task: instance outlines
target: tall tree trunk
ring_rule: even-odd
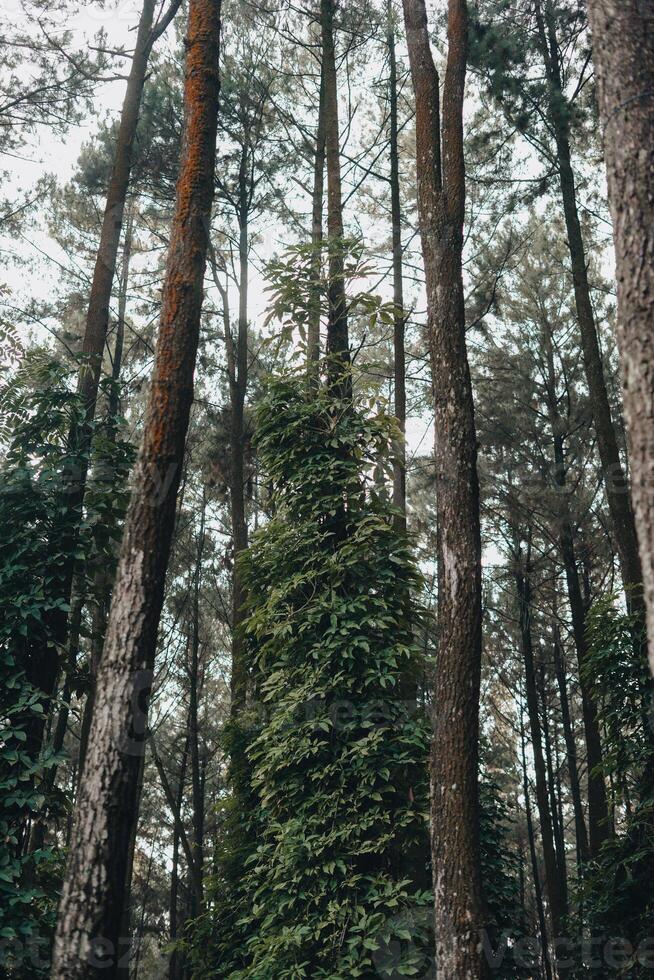
[[[577,755],[576,744],[570,716],[565,666],[563,658],[563,652],[558,624],[553,625],[553,658],[560,700],[562,724],[566,749],[566,756],[569,780],[573,806],[578,863],[582,869],[587,863],[589,858],[589,847],[587,830],[583,810],[577,762]]]
[[[324,83],[324,110],[325,144],[327,171],[327,215],[329,270],[329,308],[327,337],[328,371],[330,382],[336,386],[346,400],[351,396],[351,382],[348,369],[350,362],[347,307],[344,272],[343,224],[337,79],[334,36],[334,14],[335,0],[321,0],[320,12],[322,49],[322,68]]]
[[[246,149],[242,153],[239,177],[239,289],[238,331],[235,348],[231,343],[228,358],[231,410],[230,443],[230,505],[234,560],[232,578],[232,648],[231,709],[233,716],[244,707],[247,695],[247,671],[241,626],[244,618],[245,591],[238,558],[248,548],[248,531],[245,500],[244,454],[245,433],[244,410],[248,376],[248,295],[249,273],[248,175]]]
[[[393,1],[388,0],[387,11],[387,44],[389,59],[389,137],[392,239],[394,322],[393,329],[394,375],[394,413],[401,434],[394,447],[393,472],[393,504],[398,512],[395,518],[396,526],[403,531],[406,527],[406,455],[405,444],[406,422],[405,314],[404,310],[403,287],[402,215],[401,208],[398,141],[398,98]]]
[[[94,600],[92,604],[91,623],[90,665],[87,696],[85,701],[80,733],[79,754],[79,768],[83,769],[95,696],[95,684],[105,634],[107,617],[114,575],[113,564],[99,563],[94,572]],[[112,385],[109,396],[108,413],[109,422],[108,433],[110,439],[115,441],[117,437],[117,416],[120,409],[119,386],[122,368],[127,297],[132,250],[133,215],[130,209],[126,223],[118,299],[118,310],[112,368]],[[73,632],[71,619],[71,633]]]
[[[440,538],[439,639],[434,688],[434,731],[431,759],[432,813],[432,860],[435,888],[436,970],[442,977],[482,978],[488,971],[479,944],[483,921],[479,844],[478,744],[481,647],[481,556],[476,441],[472,390],[465,343],[465,317],[462,278],[462,257],[465,186],[462,116],[467,55],[467,6],[465,0],[448,0],[448,50],[440,133],[439,82],[431,51],[424,0],[404,0],[404,15],[416,107],[416,141],[419,220],[426,281],[429,341],[435,413],[437,516]]]
[[[559,413],[556,391],[556,382],[551,325],[545,320],[541,328],[547,368],[546,399],[552,442],[554,483],[559,492],[560,513],[557,517],[558,544],[565,575],[579,670],[579,680],[587,755],[588,777],[588,824],[590,853],[594,858],[609,834],[607,795],[602,768],[603,761],[601,739],[596,706],[590,684],[584,670],[588,651],[585,623],[586,613],[575,553],[574,532],[567,486],[564,441],[565,424]]]
[[[133,495],[129,506],[103,653],[97,680],[95,708],[90,732],[86,763],[79,792],[70,854],[60,905],[53,961],[53,977],[82,978],[113,976],[123,910],[130,836],[137,817],[138,781],[159,622],[187,429],[193,394],[193,377],[198,343],[208,231],[213,193],[219,81],[220,0],[189,0],[184,93],[184,137],[155,362]]]
[[[520,632],[525,679],[525,689],[536,780],[536,795],[545,870],[545,881],[554,938],[562,937],[566,911],[565,896],[556,852],[553,821],[548,799],[547,779],[538,706],[537,682],[531,630],[531,587],[527,563],[526,569],[517,565],[514,575],[518,600]]]
[[[624,400],[631,461],[632,489],[647,611],[650,662],[654,671],[654,453],[652,429],[652,393],[654,386],[654,148],[654,7],[643,0],[587,0],[604,141],[609,197],[614,229],[618,294],[618,340],[624,384]]]
[[[199,660],[200,639],[199,630],[199,597],[201,581],[201,570],[205,536],[206,488],[203,488],[203,497],[202,501],[193,588],[189,676],[189,731],[193,821],[193,849],[195,863],[202,889],[204,858],[204,797],[201,768],[201,754],[199,724],[199,709],[200,691]],[[190,916],[194,918],[200,913],[203,895],[201,890],[198,903],[193,903]]]
[[[326,148],[325,143],[325,77],[321,58],[320,88],[315,150],[312,201],[312,221],[311,240],[314,251],[312,259],[312,266],[315,294],[307,331],[307,354],[308,370],[315,374],[320,357],[321,290],[320,285],[322,262],[323,220],[324,178]]]
[[[551,814],[557,867],[563,906],[567,911],[568,903],[567,870],[565,847],[565,839],[560,796],[560,783],[558,767],[555,773],[549,718],[545,668],[544,662],[540,660],[538,667],[538,691],[542,724],[543,745],[545,756],[549,809]]]
[[[570,114],[562,83],[560,67],[560,52],[551,7],[551,0],[544,0],[544,10],[540,0],[534,0],[541,50],[550,92],[547,109],[555,138],[560,188],[571,261],[577,318],[579,324],[586,378],[606,493],[624,585],[637,586],[643,581],[628,483],[621,460],[609,402],[589,283],[585,250],[578,210],[575,180],[571,160],[569,122]],[[642,601],[632,589],[627,589],[627,603],[642,609]]]
[[[169,909],[170,942],[174,943],[178,938],[179,881],[179,863],[180,835],[177,818],[183,803],[189,743],[189,733],[190,725],[187,725],[187,735],[185,739],[176,794],[176,806],[173,816],[173,844]],[[179,950],[175,949],[170,954],[168,976],[169,980],[181,980],[183,964],[181,955]]]
[[[69,435],[69,451],[74,457],[74,470],[65,500],[65,507],[75,517],[64,539],[56,544],[67,557],[60,572],[62,596],[68,601],[73,584],[75,547],[86,487],[88,458],[92,435],[91,423],[94,417],[107,332],[111,294],[131,168],[133,146],[138,122],[142,93],[153,43],[165,29],[179,6],[180,0],[172,0],[171,7],[153,30],[154,0],[144,0],[119,124],[114,157],[91,286],[82,349],[84,360],[79,372],[78,389],[85,406],[85,418],[80,426],[73,427]],[[59,660],[57,651],[66,646],[68,619],[65,609],[55,609],[48,615],[52,643],[28,668],[28,677],[48,698],[54,693],[59,673]],[[43,723],[37,718],[28,728],[30,745],[37,747],[43,735]]]
[[[546,980],[552,980],[552,973],[550,961],[547,930],[542,893],[531,810],[529,787],[526,760],[524,724],[521,710],[521,754],[523,781],[523,791],[525,806],[527,829],[534,890],[541,949],[541,956],[544,967]]]

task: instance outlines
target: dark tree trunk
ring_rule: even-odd
[[[84,362],[79,371],[78,388],[86,409],[85,419],[81,426],[73,428],[69,435],[69,450],[75,459],[75,470],[70,475],[70,484],[65,499],[65,507],[76,517],[65,540],[58,541],[57,545],[67,557],[61,572],[61,594],[68,601],[73,583],[75,546],[85,493],[88,465],[88,456],[92,436],[91,423],[94,417],[107,332],[112,289],[131,168],[133,146],[138,122],[142,93],[153,43],[165,29],[177,10],[180,0],[174,0],[165,16],[153,30],[154,0],[144,0],[117,135],[114,159],[107,195],[91,287],[82,347]],[[68,619],[65,610],[57,609],[49,615],[52,644],[33,664],[28,665],[28,677],[48,698],[54,693],[59,673],[57,649],[66,646]],[[30,743],[37,748],[43,734],[43,724],[38,719],[28,729]]]
[[[329,271],[329,308],[327,338],[328,370],[330,382],[337,386],[346,400],[351,396],[351,382],[348,369],[350,361],[347,308],[344,273],[343,222],[340,158],[338,99],[334,36],[334,0],[321,0],[322,69],[324,85],[324,116],[327,175],[327,216]]]
[[[244,618],[245,590],[237,557],[248,548],[248,529],[246,513],[244,461],[245,435],[244,409],[248,378],[248,292],[249,270],[248,177],[246,148],[242,153],[239,177],[239,278],[238,289],[239,297],[238,332],[235,346],[231,341],[230,332],[227,353],[231,411],[230,440],[230,506],[234,559],[232,579],[232,648],[231,709],[233,716],[245,706],[247,695],[247,671],[241,626]],[[232,329],[226,323],[226,330]]]
[[[517,566],[514,575],[518,600],[521,644],[525,676],[525,690],[536,781],[536,794],[545,869],[545,879],[554,939],[562,936],[566,911],[565,898],[556,851],[553,824],[548,798],[547,779],[538,706],[537,682],[531,630],[531,587],[528,570]]]
[[[554,483],[559,492],[560,512],[557,516],[557,530],[558,544],[566,579],[567,590],[580,675],[579,679],[587,756],[588,776],[588,822],[590,854],[594,858],[609,833],[607,796],[602,769],[602,747],[596,706],[589,682],[584,670],[588,650],[585,625],[586,612],[577,565],[574,541],[574,532],[566,479],[566,469],[564,447],[565,426],[559,412],[555,386],[555,371],[551,327],[544,321],[542,331],[547,367],[546,398],[552,441]]]
[[[567,910],[568,904],[567,869],[565,846],[565,836],[561,809],[559,773],[555,769],[550,728],[545,670],[542,659],[538,665],[538,691],[542,724],[543,745],[545,756],[549,808],[551,815],[557,866],[563,907]]]
[[[320,89],[316,137],[312,199],[312,224],[311,239],[314,252],[312,262],[315,294],[307,331],[307,358],[309,371],[316,373],[321,352],[320,345],[321,297],[320,281],[322,264],[323,220],[324,178],[326,148],[325,143],[325,78],[321,60]]]
[[[406,454],[405,447],[406,413],[405,340],[405,320],[403,290],[402,214],[401,209],[398,140],[398,98],[393,3],[388,0],[387,15],[387,45],[389,56],[389,133],[393,279],[394,322],[393,337],[394,367],[394,413],[401,434],[394,447],[393,474],[393,504],[398,512],[395,519],[396,525],[401,530],[406,529]]]
[[[440,538],[439,639],[434,688],[434,731],[431,760],[432,812],[432,858],[435,889],[436,967],[439,976],[477,979],[488,973],[479,942],[483,925],[479,841],[478,743],[481,646],[481,558],[476,440],[471,382],[465,343],[465,320],[461,265],[465,200],[462,115],[467,55],[467,6],[465,0],[448,0],[448,49],[441,128],[439,105],[439,81],[431,52],[424,0],[404,0],[404,14],[416,109],[416,141],[419,220],[426,281],[429,341],[435,414],[437,515]]]
[[[552,973],[549,953],[547,929],[540,878],[531,810],[529,787],[526,762],[524,727],[521,714],[521,751],[523,782],[523,790],[525,805],[528,838],[536,907],[541,949],[541,957],[544,968],[546,980],[552,980]]]
[[[654,459],[651,404],[654,382],[654,172],[654,6],[643,0],[587,0],[604,141],[609,197],[614,229],[618,294],[618,340],[624,389],[624,401],[630,450],[634,505],[647,610],[650,662],[654,671]]]
[[[61,899],[51,975],[71,979],[115,976],[115,962],[123,912],[131,834],[137,818],[139,769],[143,750],[158,628],[193,391],[193,377],[199,333],[208,232],[213,194],[219,79],[220,0],[191,0],[189,5],[184,92],[184,139],[154,368],[133,495],[129,505],[104,648],[96,685],[96,699],[84,771],[79,792],[69,860]]]
[[[179,884],[179,863],[180,833],[176,816],[181,810],[183,802],[188,754],[189,739],[187,730],[180,768],[180,772],[176,795],[175,808],[173,815],[173,844],[169,909],[170,941],[175,942],[178,938]],[[181,980],[183,965],[180,950],[173,950],[170,955],[168,975],[169,980]]]
[[[203,786],[199,722],[199,705],[201,685],[199,655],[200,646],[199,623],[199,597],[201,581],[201,570],[205,536],[206,490],[203,489],[203,494],[194,578],[192,604],[192,622],[190,642],[189,685],[189,733],[192,795],[193,829],[193,849],[195,865],[200,883],[200,891],[198,902],[194,902],[191,909],[191,917],[195,918],[200,913],[203,900],[202,885],[204,862],[204,790]]]
[[[587,830],[584,816],[578,770],[576,744],[570,716],[565,666],[563,658],[563,653],[558,625],[553,626],[553,656],[561,707],[561,717],[566,750],[567,767],[573,806],[578,863],[582,869],[587,863],[589,858],[589,847]]]
[[[549,0],[545,0],[544,12],[540,0],[535,0],[535,5],[541,50],[550,91],[548,110],[550,121],[555,137],[560,188],[571,261],[577,318],[579,324],[585,371],[604,482],[624,586],[637,586],[643,581],[628,484],[621,460],[606,385],[588,278],[587,262],[578,209],[574,174],[571,161],[569,122],[569,110],[563,90],[560,68],[560,52]],[[627,590],[627,601],[631,605],[635,598],[637,608],[641,605],[635,592]]]

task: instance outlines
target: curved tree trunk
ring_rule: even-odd
[[[467,6],[465,0],[449,0],[447,66],[444,86],[442,131],[439,122],[439,82],[430,47],[424,0],[404,0],[404,13],[416,108],[416,140],[419,220],[427,290],[428,326],[435,415],[438,525],[440,536],[439,640],[434,691],[435,718],[431,762],[432,812],[432,857],[435,892],[436,964],[438,976],[476,980],[488,972],[479,944],[483,923],[479,850],[478,736],[481,650],[481,554],[476,439],[472,390],[465,343],[465,317],[462,278],[462,256],[465,186],[462,115],[467,54]]]
[[[653,424],[654,354],[654,6],[644,0],[586,0],[593,39],[593,57],[598,83],[600,114],[603,128],[609,199],[614,228],[618,293],[618,341],[624,385],[624,400],[631,461],[632,489],[647,613],[650,663],[654,671],[654,429]]]
[[[189,5],[184,92],[184,139],[154,368],[133,495],[130,502],[96,690],[96,699],[85,768],[78,796],[69,860],[60,905],[51,976],[71,980],[114,976],[124,902],[130,838],[137,815],[139,770],[147,723],[147,709],[179,481],[192,398],[211,205],[213,197],[219,78],[220,0],[191,0]]]

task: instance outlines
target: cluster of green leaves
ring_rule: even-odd
[[[201,974],[246,978],[338,978],[421,975],[429,942],[431,895],[428,870],[427,787],[428,720],[416,703],[416,679],[423,665],[413,637],[418,614],[413,597],[422,586],[407,538],[393,527],[393,513],[373,473],[388,453],[394,427],[382,416],[372,416],[305,380],[290,376],[271,382],[256,412],[260,462],[272,488],[273,518],[255,536],[243,563],[251,602],[245,631],[251,657],[251,686],[255,701],[241,723],[248,726],[245,797],[235,801],[243,829],[238,842],[242,875],[226,903],[240,912],[235,934],[225,937],[220,963],[204,964]]]
[[[67,800],[47,776],[62,760],[49,748],[36,743],[30,734],[53,706],[38,688],[40,665],[54,657],[61,665],[64,652],[53,643],[53,618],[68,611],[64,585],[69,559],[79,562],[107,547],[96,528],[107,526],[106,508],[120,506],[120,496],[101,491],[97,480],[84,521],[80,526],[79,512],[69,504],[72,481],[79,478],[81,458],[70,449],[68,433],[83,420],[83,407],[67,373],[54,361],[39,363],[35,387],[19,395],[24,417],[15,429],[3,461],[0,488],[0,524],[4,530],[0,542],[0,744],[0,936],[4,969],[24,976],[26,948],[33,976],[48,969],[35,943],[44,940],[52,930],[62,858],[54,847],[30,849],[29,830],[42,820],[50,822],[63,815]],[[123,443],[103,440],[99,424],[92,450],[100,472],[118,474],[122,482],[131,452]]]
[[[638,962],[638,945],[650,939],[654,908],[651,885],[654,875],[654,733],[652,725],[652,684],[645,657],[644,626],[638,613],[630,615],[622,611],[614,597],[608,596],[594,604],[588,618],[589,651],[584,670],[595,696],[604,732],[604,768],[613,788],[614,802],[625,806],[626,816],[616,828],[616,832],[605,844],[595,865],[588,872],[581,897],[587,919],[595,935],[619,935],[631,944],[635,959],[626,966],[625,975],[632,977],[648,976],[652,968]]]

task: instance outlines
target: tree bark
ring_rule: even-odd
[[[654,140],[654,7],[643,0],[587,0],[604,143],[609,197],[614,229],[618,298],[618,340],[624,389],[624,402],[631,461],[632,489],[647,613],[650,663],[654,671],[654,431],[653,423],[654,355]]]
[[[327,175],[327,215],[329,270],[329,309],[327,334],[328,374],[330,382],[340,391],[346,401],[351,395],[351,381],[348,369],[350,361],[347,308],[344,272],[344,242],[341,177],[337,79],[334,36],[334,0],[321,0],[322,69],[324,81],[324,116]]]
[[[134,488],[127,515],[121,553],[97,683],[95,708],[77,806],[69,859],[60,905],[51,976],[72,979],[114,976],[124,900],[130,835],[137,817],[138,772],[143,749],[153,665],[187,429],[193,394],[193,377],[199,333],[208,232],[213,194],[219,79],[220,0],[191,0],[189,5],[184,92],[184,142],[166,273],[155,364]]]
[[[633,588],[643,581],[628,483],[621,461],[607,390],[589,284],[585,250],[578,210],[575,181],[571,160],[569,121],[569,109],[563,89],[560,68],[560,52],[549,0],[545,0],[544,13],[540,0],[535,0],[538,33],[550,92],[548,112],[555,138],[560,188],[572,268],[575,303],[580,332],[585,372],[607,499],[612,522],[623,582],[627,590],[627,603],[643,606]]]
[[[389,57],[389,133],[390,173],[392,236],[394,322],[393,326],[394,382],[394,413],[400,432],[394,448],[393,473],[393,505],[396,509],[395,524],[401,530],[406,530],[406,455],[405,444],[406,422],[405,314],[404,309],[403,284],[402,215],[401,207],[398,142],[398,107],[394,15],[392,0],[388,0],[387,15],[387,45]]]
[[[481,647],[481,557],[476,438],[472,390],[465,343],[465,317],[462,278],[462,257],[465,186],[462,116],[467,55],[467,6],[465,0],[448,0],[448,49],[441,132],[439,104],[439,81],[431,52],[424,0],[404,0],[404,14],[416,109],[416,141],[419,220],[426,281],[429,339],[435,416],[437,516],[440,539],[439,637],[434,692],[435,717],[431,759],[432,814],[432,860],[435,888],[436,970],[442,977],[481,978],[488,970],[479,945],[483,921],[479,844],[478,744]]]

